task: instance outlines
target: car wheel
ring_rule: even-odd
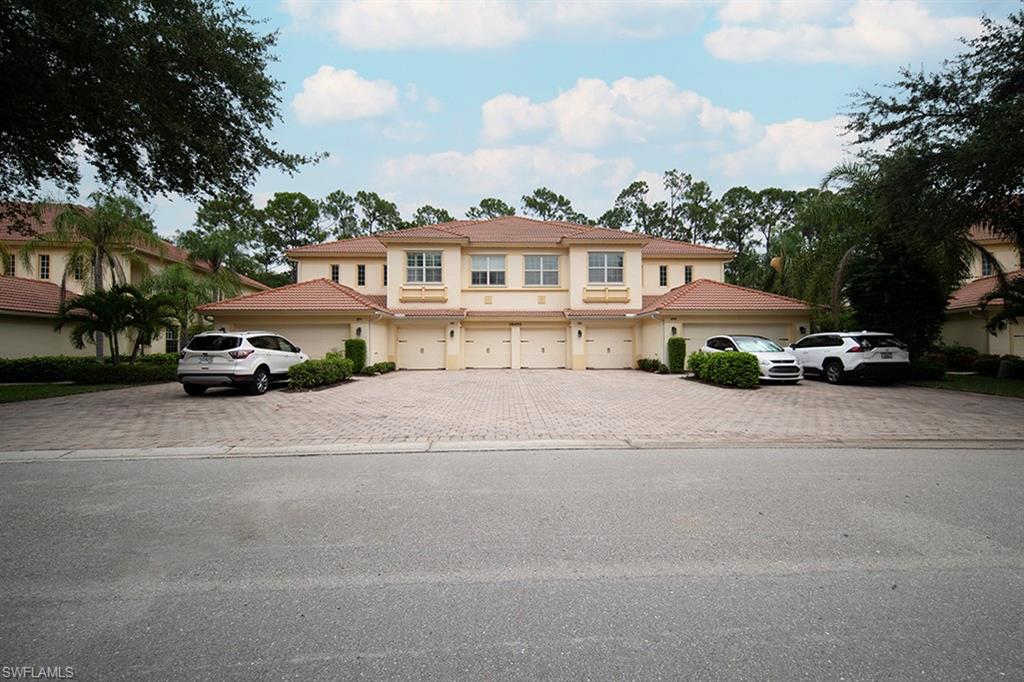
[[[188,395],[193,396],[199,396],[203,395],[206,391],[208,387],[206,386],[189,383],[184,383],[183,386],[184,390]]]
[[[250,385],[250,393],[254,395],[261,395],[266,393],[270,384],[270,377],[269,372],[266,367],[259,367],[254,373],[252,382]]]
[[[830,384],[836,385],[844,383],[844,370],[841,362],[833,360],[826,364],[824,371],[825,380]]]

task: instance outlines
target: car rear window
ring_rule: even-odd
[[[903,343],[894,336],[890,335],[861,335],[854,338],[861,347],[866,350],[877,348],[893,347],[901,349],[907,348]]]
[[[222,351],[234,349],[240,345],[241,338],[237,336],[211,335],[205,335],[196,337],[190,340],[187,349],[195,351]]]

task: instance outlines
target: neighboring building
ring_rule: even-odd
[[[60,304],[60,285],[70,247],[58,244],[49,245],[31,254],[29,267],[24,263],[20,249],[36,235],[50,232],[56,216],[69,206],[62,204],[48,204],[40,206],[39,219],[29,224],[29,234],[13,230],[10,220],[0,222],[0,252],[8,261],[0,264],[0,357],[10,358],[37,355],[92,355],[96,351],[92,346],[79,350],[72,347],[67,332],[54,332],[52,323]],[[129,283],[137,285],[148,275],[159,271],[171,263],[187,263],[199,274],[210,273],[210,264],[203,262],[190,262],[186,251],[166,241],[162,248],[136,247],[136,262],[118,255],[117,259]],[[149,352],[165,352],[176,340],[176,333],[172,330],[155,339]],[[72,273],[65,283],[67,295],[74,296],[86,290],[88,282]],[[249,293],[268,289],[265,285],[246,277],[239,277],[242,292]],[[108,287],[114,281],[108,266],[105,276]]]
[[[344,339],[354,336],[368,341],[368,362],[393,361],[402,369],[514,368],[631,368],[639,357],[666,358],[666,340],[675,334],[686,338],[689,352],[698,349],[709,336],[724,333],[759,333],[786,345],[810,329],[810,308],[802,301],[723,283],[725,264],[734,254],[724,250],[605,228],[513,217],[483,221],[459,221],[297,248],[287,254],[297,263],[298,283],[203,306],[198,309],[226,329],[270,329],[285,335],[314,357],[342,348]]]
[[[1006,275],[1011,279],[1022,276],[1021,253],[1012,241],[985,228],[973,227],[970,234],[972,240],[984,247],[993,257],[977,252],[972,260],[970,279],[954,293],[947,308],[947,319],[942,328],[942,338],[945,343],[956,343],[974,348],[982,353],[1024,355],[1024,328],[1019,324],[1013,324],[993,335],[986,330],[986,323],[1001,306],[999,300],[992,301],[983,310],[981,306],[984,296],[997,288],[998,278],[993,260],[999,264]]]

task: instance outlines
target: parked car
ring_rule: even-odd
[[[803,371],[796,357],[768,338],[752,335],[722,335],[709,338],[700,350],[704,352],[740,351],[752,354],[758,359],[761,381],[777,381],[795,384],[803,378]]]
[[[821,333],[805,336],[787,349],[796,355],[806,375],[822,375],[830,384],[839,384],[851,378],[876,380],[890,383],[904,377],[909,369],[909,354],[905,345],[890,333],[862,331],[861,332]]]
[[[185,349],[180,352],[177,373],[186,393],[193,396],[203,395],[209,386],[236,386],[248,388],[249,392],[258,395],[265,393],[273,382],[287,379],[289,367],[309,359],[302,350],[280,335],[265,331],[241,331],[237,332],[216,332],[199,334],[191,339]]]

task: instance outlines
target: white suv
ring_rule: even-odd
[[[261,331],[203,333],[192,338],[184,350],[180,352],[177,371],[178,379],[183,385],[185,392],[192,396],[202,395],[211,386],[244,386],[252,393],[258,395],[265,393],[272,382],[287,379],[289,367],[309,359],[301,350],[286,339],[272,332]]]
[[[758,361],[761,381],[776,381],[795,384],[803,378],[803,372],[795,356],[785,351],[773,341],[762,336],[746,335],[725,335],[708,338],[701,350],[703,352],[739,351],[754,355]]]
[[[863,332],[836,332],[812,334],[804,337],[786,349],[796,355],[806,374],[822,375],[829,383],[840,384],[849,378],[868,379],[890,382],[905,377],[909,366],[909,354],[905,345],[890,333],[861,331]]]

